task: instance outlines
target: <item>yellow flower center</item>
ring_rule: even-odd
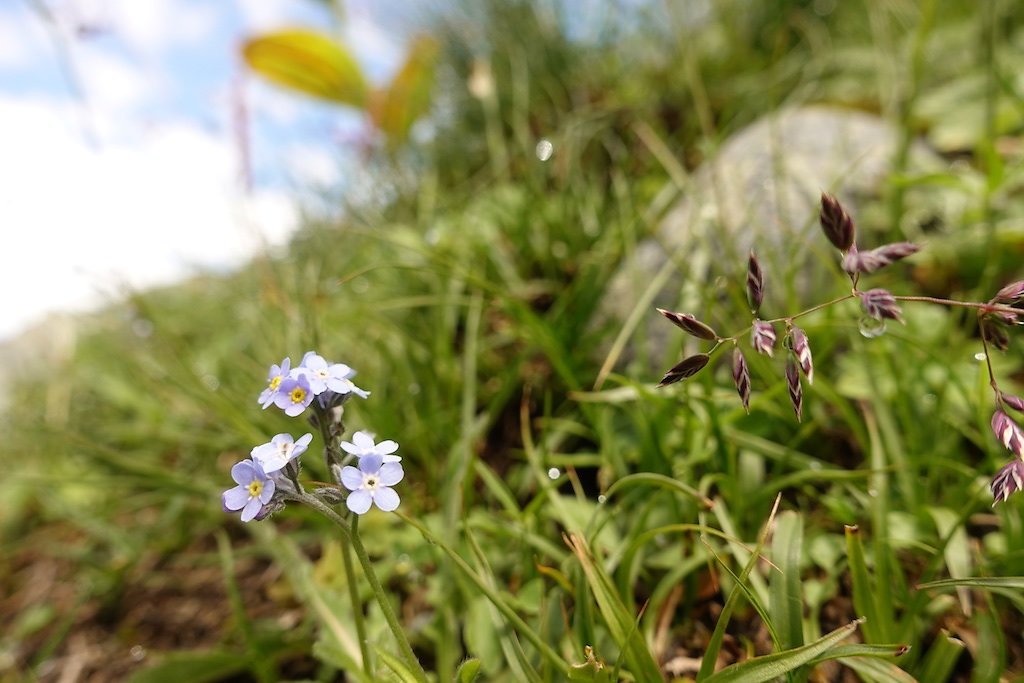
[[[279,375],[271,379],[269,383],[269,388],[272,390],[277,390],[283,378]]]
[[[295,386],[290,393],[290,397],[293,403],[300,404],[298,403],[303,403],[307,392],[299,386]]]
[[[262,492],[264,486],[263,482],[257,480],[253,480],[248,486],[248,490],[251,498],[258,498]]]

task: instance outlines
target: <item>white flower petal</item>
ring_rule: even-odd
[[[385,463],[380,467],[379,474],[381,484],[385,486],[391,486],[401,481],[404,476],[404,471],[401,465],[397,463]]]
[[[373,497],[368,491],[359,490],[352,493],[347,497],[346,502],[347,507],[353,512],[360,515],[367,512],[371,504]]]
[[[263,503],[257,498],[251,498],[243,509],[241,516],[241,521],[248,522],[252,520],[259,512],[263,508]]]
[[[353,436],[353,442],[359,447],[364,450],[372,450],[374,447],[374,441],[373,436],[371,433],[364,431],[357,431]]]
[[[341,482],[345,487],[351,491],[356,491],[362,488],[363,484],[363,475],[357,468],[350,466],[345,466],[341,472]]]
[[[377,490],[373,498],[373,500],[377,507],[386,512],[394,511],[400,505],[400,497],[393,489],[385,487]]]
[[[377,453],[384,455],[391,454],[398,450],[399,444],[392,440],[386,440],[376,444],[375,449]]]
[[[237,486],[224,492],[222,498],[223,505],[226,509],[234,511],[242,509],[248,502],[250,497],[247,487]]]

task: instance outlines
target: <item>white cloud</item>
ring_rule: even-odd
[[[237,190],[235,156],[228,142],[185,124],[157,128],[129,144],[122,142],[91,146],[68,125],[73,116],[66,103],[0,98],[0,147],[5,153],[0,159],[0,213],[5,246],[4,291],[17,294],[5,298],[5,315],[0,321],[0,337],[10,335],[46,310],[89,307],[103,300],[105,293],[120,291],[124,285],[136,288],[174,281],[197,266],[222,268],[240,264],[264,246],[281,242],[294,230],[297,212],[286,197],[271,192],[247,201]]]
[[[216,23],[218,14],[217,8],[210,3],[182,0],[57,0],[50,4],[52,13],[61,24],[73,34],[79,27],[112,33],[138,55],[156,56],[175,46],[196,44],[211,34]]]
[[[39,26],[31,26],[32,23],[39,24],[35,16],[17,7],[8,7],[0,12],[0,68],[7,69],[11,68],[29,66],[35,56],[44,46],[44,34]]]

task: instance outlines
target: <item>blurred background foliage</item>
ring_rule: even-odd
[[[243,526],[219,509],[231,465],[276,432],[302,433],[298,424],[255,403],[269,364],[312,350],[355,367],[373,399],[350,405],[346,425],[399,440],[406,470],[402,509],[456,548],[568,662],[585,662],[584,647],[642,680],[635,655],[617,634],[562,533],[600,530],[589,542],[649,654],[668,677],[693,678],[741,570],[747,587],[716,647],[722,664],[803,644],[864,615],[860,641],[911,645],[898,662],[853,657],[802,672],[803,680],[1000,681],[1024,674],[1020,587],[919,589],[920,583],[945,578],[1024,575],[1024,532],[1017,498],[991,511],[987,483],[1007,457],[987,429],[992,405],[972,319],[955,310],[906,307],[907,324],[871,341],[860,338],[853,310],[830,310],[807,323],[818,367],[801,424],[792,420],[779,365],[750,357],[756,392],[750,416],[744,414],[722,362],[681,386],[655,392],[658,371],[679,359],[678,337],[657,359],[622,359],[600,389],[594,383],[624,322],[602,316],[607,285],[619,267],[686,192],[677,179],[698,168],[734,132],[784,106],[822,103],[874,113],[893,124],[901,137],[891,178],[855,217],[882,239],[927,235],[925,255],[877,281],[894,290],[980,300],[1021,273],[1024,13],[1013,3],[794,0],[594,3],[489,0],[424,11],[420,35],[410,40],[409,61],[389,84],[368,84],[356,56],[328,37],[293,31],[252,37],[242,50],[256,71],[298,90],[363,110],[375,134],[337,222],[311,215],[284,255],[269,255],[232,274],[135,294],[122,304],[77,321],[68,353],[32,367],[7,392],[0,486],[0,680],[55,680],[76,665],[82,680],[347,680],[345,585],[333,530],[308,511],[291,508],[268,522]],[[526,663],[538,666],[537,680],[558,680],[442,554],[394,516],[370,514],[362,532],[424,666],[450,681],[463,658],[480,658],[484,680],[524,680]],[[799,580],[780,589],[769,568],[748,562],[779,491],[784,512],[777,525],[797,550],[787,566]],[[906,149],[917,138],[941,155],[949,170],[916,176],[906,170]],[[716,503],[636,480],[599,504],[613,484],[637,473],[659,474],[700,490]],[[743,304],[716,285],[704,304],[720,320],[746,321]],[[993,363],[1010,391],[1022,377],[1018,343]],[[387,649],[388,635],[367,593],[371,637]],[[905,191],[936,187],[934,206],[907,206]],[[838,279],[833,292],[802,292],[806,307],[845,290]],[[324,466],[307,455],[304,476],[325,481]],[[776,589],[798,602],[787,614],[768,595]],[[715,278],[740,273],[741,264],[716,264]]]

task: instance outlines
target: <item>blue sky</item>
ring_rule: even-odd
[[[387,17],[401,12],[398,3],[347,0],[344,21],[339,24],[327,3],[319,0],[8,0],[0,4],[0,214],[5,247],[4,316],[0,316],[0,338],[11,335],[53,310],[81,310],[121,296],[127,290],[173,281],[199,268],[225,269],[240,264],[259,250],[283,244],[296,226],[300,207],[322,190],[344,186],[348,143],[362,127],[357,114],[284,92],[246,72],[237,53],[241,38],[279,28],[305,25],[335,32],[356,54],[374,81],[387,78],[401,60],[404,44],[398,29],[386,30]]]

